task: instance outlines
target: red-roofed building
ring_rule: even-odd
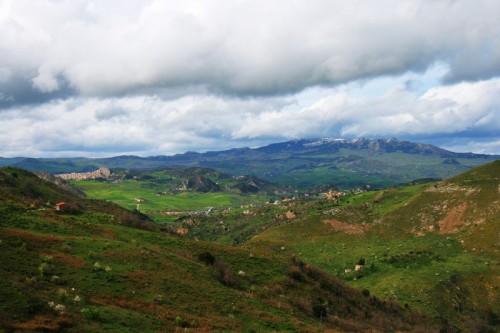
[[[55,209],[58,211],[62,211],[66,209],[67,207],[68,209],[68,204],[64,202],[60,202],[55,205]]]

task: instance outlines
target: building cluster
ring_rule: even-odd
[[[88,172],[76,173],[71,173],[57,174],[56,176],[62,179],[67,180],[84,180],[102,178],[107,178],[111,175],[111,171],[107,168],[103,167],[93,171]]]

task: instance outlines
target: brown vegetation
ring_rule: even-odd
[[[16,331],[14,332],[33,332],[37,331],[46,332],[59,332],[62,328],[74,325],[73,322],[69,317],[65,316],[59,316],[47,315],[39,314],[30,320],[25,322],[17,323],[14,324],[10,327]]]
[[[329,225],[336,231],[341,231],[350,234],[361,234],[368,230],[369,225],[361,224],[350,224],[342,222],[336,219],[327,219],[322,221],[324,223]]]

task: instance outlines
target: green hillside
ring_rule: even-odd
[[[453,324],[466,331],[491,331],[499,328],[500,306],[500,208],[500,161],[496,161],[445,181],[370,192],[344,197],[338,202],[314,201],[295,208],[299,217],[292,222],[268,229],[246,243],[245,247],[251,249],[265,249],[279,252],[282,247],[309,262],[322,268],[358,288],[365,288],[378,297],[397,301]],[[364,267],[356,272],[354,266],[362,260]]]
[[[369,331],[376,332],[399,331],[438,331],[440,327],[427,317],[397,304],[346,286],[338,279],[286,253],[255,249],[225,246],[180,238],[159,231],[154,223],[145,216],[104,201],[83,199],[20,169],[5,168],[0,170],[0,331],[11,332],[96,332],[107,331],[118,332],[211,331],[278,332]],[[53,209],[54,202],[67,202],[67,207],[59,211]]]

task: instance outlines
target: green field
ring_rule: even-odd
[[[233,193],[220,192],[210,193],[189,192],[187,191],[168,194],[158,194],[158,189],[154,188],[148,187],[146,183],[139,181],[129,180],[118,183],[111,183],[99,181],[88,180],[86,181],[74,181],[71,183],[85,192],[88,198],[106,200],[112,201],[128,209],[134,209],[139,208],[140,211],[153,217],[156,222],[160,223],[173,221],[175,217],[166,216],[164,212],[171,212],[206,211],[211,207],[220,209],[238,206],[251,203],[262,203],[269,198],[265,196],[251,195],[241,195]],[[146,201],[138,203],[135,198],[144,198]]]

